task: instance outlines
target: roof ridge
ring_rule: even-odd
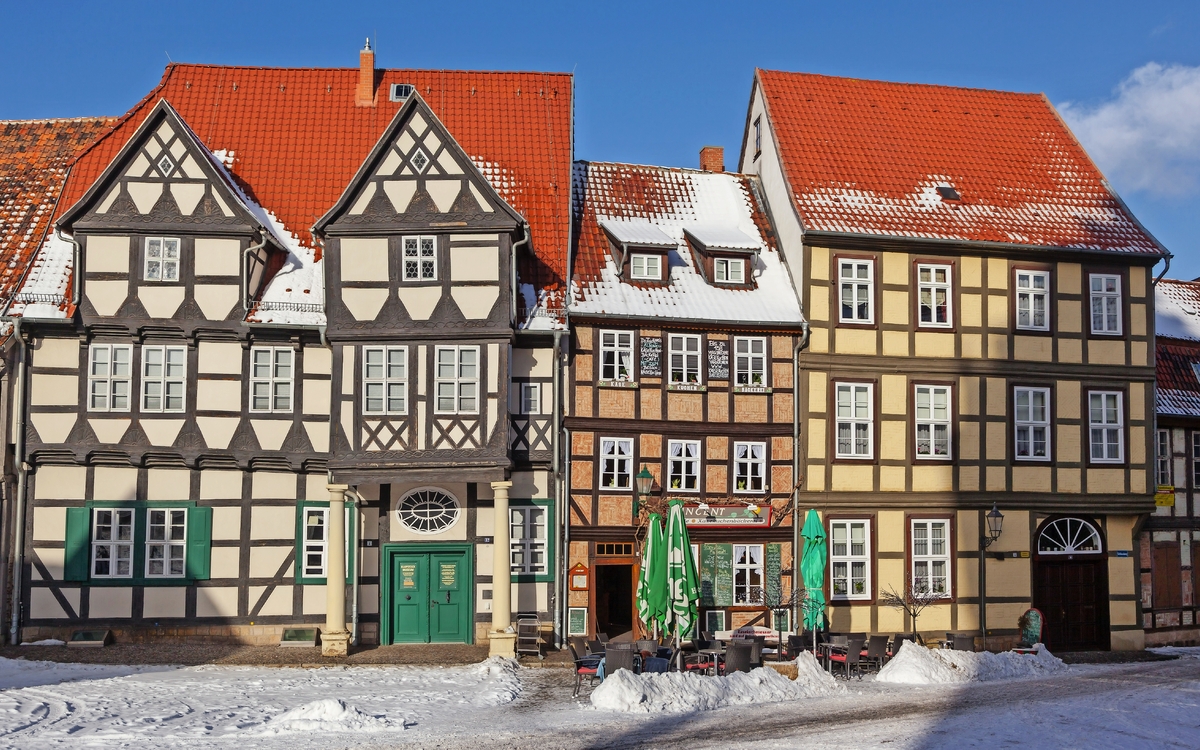
[[[356,66],[325,67],[321,66],[272,66],[232,65],[205,63],[172,62],[168,67],[194,68],[230,70],[296,71],[307,71],[352,72],[356,74],[360,69]],[[379,72],[416,72],[431,73],[504,75],[535,75],[573,78],[573,73],[564,71],[507,70],[456,69],[449,68],[375,68]]]
[[[890,81],[878,79],[847,76],[840,76],[802,71],[789,71],[773,69],[757,68],[757,72],[790,76],[799,76],[837,81],[849,81],[876,84],[887,86],[954,90],[995,94],[1017,97],[1043,97],[1045,92],[1018,92],[999,89],[920,82]]]
[[[618,166],[673,171],[695,174],[723,175],[738,178],[752,177],[753,174],[729,171],[715,172],[698,168],[658,165],[644,164],[632,162],[604,161],[577,159],[572,164],[585,164],[603,166]]]
[[[115,121],[119,117],[114,115],[103,115],[101,116],[87,116],[47,118],[14,119],[8,120],[4,119],[0,119],[0,125],[17,124],[47,123],[78,122],[101,120]]]

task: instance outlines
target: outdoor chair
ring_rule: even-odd
[[[581,656],[590,653],[587,648],[586,640],[581,636],[569,636],[567,640],[570,645],[573,646],[575,653]]]
[[[744,639],[747,642],[751,643],[752,647],[751,654],[751,664],[755,667],[762,667],[762,654],[765,642],[765,636],[751,636]]]
[[[830,654],[831,661],[837,664],[843,664],[845,667],[845,675],[848,680],[853,671],[858,671],[861,680],[862,647],[866,639],[852,638],[848,638],[846,643],[845,650],[840,652],[834,652]]]
[[[602,643],[609,643],[609,638],[608,634],[600,631],[597,635],[597,639]]]
[[[787,659],[792,660],[796,658],[811,645],[811,637],[792,635],[788,635],[786,643],[786,655]]]
[[[884,635],[871,635],[867,644],[866,651],[862,653],[863,658],[871,668],[876,670],[881,669],[887,658],[888,636]]]
[[[573,638],[567,642],[573,658],[576,680],[572,698],[578,697],[582,685],[582,681],[586,676],[589,680],[589,687],[593,684],[597,676],[601,656],[596,654],[580,656]]]
[[[951,645],[952,650],[967,651],[975,651],[974,636],[970,634],[956,633],[947,633],[947,640]]]
[[[890,646],[889,658],[895,657],[899,652],[902,645],[905,641],[912,642],[916,642],[913,636],[909,634],[896,634]]]
[[[635,648],[636,644],[629,642],[627,643],[608,643],[605,648],[604,673],[606,677],[611,675],[620,669],[627,669],[635,674],[640,673],[641,657]]]
[[[598,640],[586,641],[587,654],[604,655],[604,646],[602,642]]]
[[[727,675],[737,672],[749,672],[753,669],[752,656],[754,648],[753,642],[748,640],[734,640],[727,644],[724,665],[723,674]]]
[[[644,658],[649,657],[657,657],[659,646],[658,641],[650,639],[637,640],[637,649]]]

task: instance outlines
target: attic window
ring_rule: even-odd
[[[169,177],[173,171],[175,167],[173,162],[168,155],[164,154],[158,162],[157,166],[165,177]]]
[[[1200,380],[1200,362],[1193,362],[1192,365],[1193,372],[1199,382]]]
[[[955,188],[951,186],[938,186],[936,189],[940,197],[945,201],[961,201],[961,196]]]
[[[745,283],[745,263],[744,259],[738,258],[716,258],[714,261],[714,277],[716,282],[721,283],[735,283],[740,284]]]
[[[634,253],[631,258],[631,278],[637,280],[653,280],[657,281],[662,279],[661,265],[662,257],[658,254],[640,254]]]
[[[428,158],[422,150],[418,149],[411,158],[411,162],[414,168],[417,173],[422,173],[429,162]]]
[[[392,102],[403,102],[414,93],[414,86],[410,84],[391,84],[389,98]]]

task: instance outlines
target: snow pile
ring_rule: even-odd
[[[1187,647],[1169,646],[1149,648],[1145,650],[1164,656],[1171,656],[1179,658],[1200,659],[1200,647],[1193,646]]]
[[[20,646],[62,646],[66,645],[65,641],[57,639],[50,638],[32,642],[22,642]]]
[[[520,697],[521,685],[518,675],[519,665],[515,660],[494,656],[477,665],[476,672],[483,683],[474,691],[473,699],[480,704],[496,706],[510,703]]]
[[[906,641],[897,656],[887,663],[877,676],[876,681],[888,683],[929,685],[1010,679],[1030,679],[1064,671],[1069,667],[1039,644],[1035,653],[1023,654],[1010,651],[998,654],[987,652],[972,652],[943,649],[929,649]]]
[[[815,697],[842,691],[841,686],[818,666],[810,654],[811,666],[797,661],[799,676],[794,682],[771,668],[760,668],[748,673],[739,672],[723,677],[712,677],[689,673],[634,674],[626,670],[619,670],[605,679],[591,694],[591,703],[595,708],[615,711],[649,713],[679,713],[715,709],[728,706],[768,703]]]
[[[339,699],[328,698],[314,701],[281,714],[268,722],[263,734],[279,734],[292,732],[341,731],[361,732],[386,730],[394,727],[404,729],[405,722],[393,723],[382,717],[376,717],[365,713]]]

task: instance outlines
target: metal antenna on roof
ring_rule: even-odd
[[[167,56],[169,63],[172,63],[173,65],[173,60],[171,59],[169,54],[168,52],[164,50],[164,54]]]

